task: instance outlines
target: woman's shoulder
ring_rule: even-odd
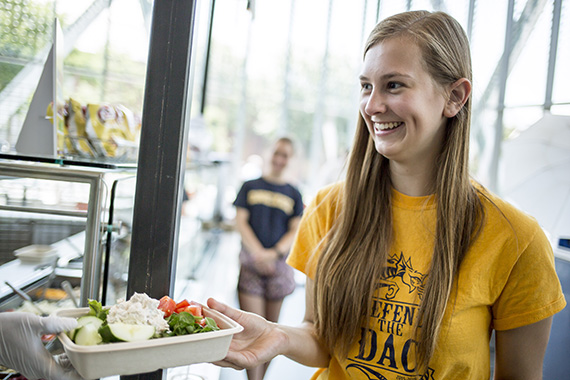
[[[263,185],[265,182],[262,177],[260,177],[258,178],[248,179],[244,181],[243,180],[242,187],[248,188],[246,187],[251,187],[256,186]]]
[[[485,224],[496,231],[500,231],[509,230],[516,234],[519,238],[522,236],[532,237],[538,232],[543,230],[537,221],[533,216],[518,208],[507,200],[506,200],[489,190],[479,183],[475,183],[474,185],[484,208],[485,216]]]
[[[344,189],[344,182],[336,182],[325,186],[319,189],[315,195],[313,203],[323,206],[325,205],[328,206],[333,205],[331,204],[337,205],[340,200],[341,200]]]
[[[301,195],[300,187],[298,183],[289,181],[291,182],[288,182],[284,185],[289,191],[299,195]]]
[[[313,214],[317,215],[321,218],[329,219],[332,217],[336,217],[338,213],[340,201],[341,202],[344,184],[341,182],[330,184],[325,186],[316,191],[315,195],[311,198],[306,211],[305,214]]]

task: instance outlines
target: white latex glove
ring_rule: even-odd
[[[53,357],[42,343],[41,336],[45,334],[53,334],[74,329],[78,322],[72,318],[64,318],[52,316],[48,317],[40,317],[32,313],[10,312],[0,313],[0,364],[18,371],[30,380],[40,379],[51,380],[77,380],[81,379],[65,355]]]

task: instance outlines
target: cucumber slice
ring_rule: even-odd
[[[74,338],[78,329],[78,328],[71,330],[66,332],[67,336],[73,341],[74,341]]]
[[[109,329],[113,336],[119,340],[128,342],[137,341],[149,340],[154,336],[155,332],[155,327],[148,325],[142,325],[128,324],[117,322],[119,323],[114,323],[108,324]]]
[[[104,321],[94,316],[83,316],[77,319],[77,328],[84,326],[88,324],[94,324],[97,329],[102,325],[103,322]]]
[[[102,337],[98,332],[98,328],[93,323],[89,323],[76,330],[75,336],[75,343],[79,345],[96,345],[102,342]]]
[[[97,331],[100,328],[103,323],[104,322],[100,319],[94,316],[84,316],[77,319],[77,327],[73,330],[67,332],[68,337],[73,341],[74,341],[76,335],[78,330],[82,328],[84,326],[89,324],[93,324],[96,328]]]

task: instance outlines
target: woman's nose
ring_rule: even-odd
[[[368,98],[365,107],[365,111],[368,115],[372,115],[378,113],[385,113],[387,110],[387,106],[384,97],[376,91],[372,91],[372,92]]]

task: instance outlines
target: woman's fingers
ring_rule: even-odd
[[[220,360],[222,361],[218,361],[211,363],[217,366],[227,368],[231,368],[237,370],[242,370],[246,368],[237,365],[229,361],[225,360]]]
[[[245,369],[249,369],[257,366],[262,363],[255,355],[247,350],[240,350],[234,351],[231,347],[224,359],[213,363],[214,364],[223,367],[228,367],[239,370]]]
[[[255,267],[260,274],[265,275],[270,275],[274,274],[276,269],[276,265],[275,261],[262,261],[255,264]]]
[[[207,299],[207,306],[219,312],[236,321],[239,319],[242,314],[242,312],[227,305],[212,298]]]

